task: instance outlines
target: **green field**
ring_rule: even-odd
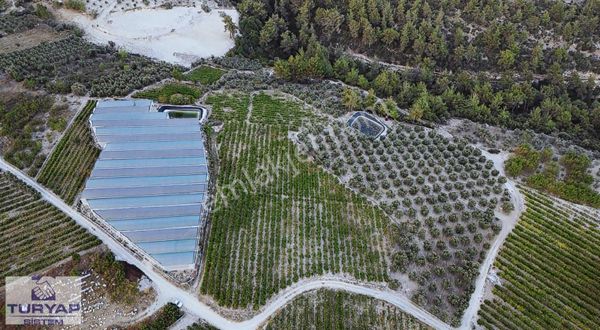
[[[263,329],[312,329],[316,330],[323,329],[399,329],[412,330],[431,329],[411,316],[403,312],[394,306],[382,301],[365,296],[338,291],[326,290],[319,290],[306,293],[296,298],[281,310],[272,316],[270,320],[264,325]]]
[[[167,103],[179,105],[188,104],[192,104],[201,96],[201,90],[195,87],[179,83],[169,83],[159,87],[153,88],[138,92],[132,97],[137,98],[151,99],[161,103]]]
[[[219,80],[224,73],[224,71],[220,69],[202,65],[182,77],[186,80],[190,81],[199,82],[204,85],[209,85]]]
[[[83,251],[100,244],[99,240],[77,224],[61,211],[40,198],[39,194],[10,174],[0,171],[0,238],[0,286],[4,285],[5,276],[24,276],[40,270],[68,257],[73,253]]]
[[[494,298],[483,303],[479,314],[479,324],[488,329],[600,329],[600,267],[600,233],[597,215],[590,214],[550,199],[532,190],[524,190],[527,208],[521,217],[516,227],[507,239],[494,265],[498,270],[503,284],[493,288]]]
[[[219,163],[216,199],[210,219],[211,227],[201,288],[201,293],[211,295],[220,305],[234,308],[259,307],[280,290],[305,277],[330,273],[346,274],[362,281],[384,282],[388,280],[387,269],[387,248],[384,234],[388,221],[381,211],[373,207],[364,199],[352,194],[328,174],[312,163],[301,159],[294,144],[288,138],[288,130],[305,118],[313,116],[296,105],[270,96],[262,95],[255,96],[252,112],[247,111],[251,101],[248,95],[215,94],[206,100],[213,108],[212,119],[225,121],[223,129],[217,135]]]
[[[100,149],[96,147],[92,133],[89,127],[88,120],[95,106],[96,101],[89,101],[84,108],[78,115],[63,137],[55,148],[50,157],[39,173],[38,181],[49,188],[63,199],[69,204],[75,203],[75,198],[83,188],[86,180],[89,176],[92,170],[96,160],[100,153]]]

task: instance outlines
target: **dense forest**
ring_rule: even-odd
[[[299,81],[327,78],[334,79],[372,91],[381,97],[393,99],[400,107],[409,109],[409,119],[440,121],[452,116],[468,118],[476,121],[516,128],[532,128],[539,132],[554,133],[590,148],[600,150],[600,90],[593,77],[600,72],[600,52],[597,48],[600,38],[600,0],[590,0],[569,4],[560,1],[452,0],[435,1],[427,0],[408,1],[400,0],[245,0],[236,2],[241,15],[235,51],[246,56],[275,61],[275,72],[282,78]],[[369,59],[381,59],[381,63]]]

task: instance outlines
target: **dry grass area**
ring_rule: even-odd
[[[15,34],[11,34],[0,39],[0,54],[7,54],[12,52],[19,51],[35,47],[44,42],[50,42],[59,40],[64,38],[68,35],[65,33],[60,33],[47,26],[43,26]]]

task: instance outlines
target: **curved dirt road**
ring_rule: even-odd
[[[13,166],[0,158],[0,169],[11,173],[40,193],[41,197],[71,217],[81,226],[85,228],[100,239],[118,258],[138,267],[152,281],[157,294],[157,301],[152,305],[157,309],[165,303],[177,299],[181,301],[186,310],[213,325],[223,329],[256,329],[272,315],[297,296],[305,292],[321,288],[337,289],[368,296],[385,301],[412,315],[424,323],[436,329],[450,329],[450,326],[416,305],[407,298],[392,291],[374,289],[334,279],[316,279],[303,281],[285,289],[269,301],[259,314],[248,320],[241,322],[234,322],[221,316],[207,305],[199,301],[196,296],[174,285],[157,272],[150,263],[139,260],[118,242],[92,222],[65,203],[59,197]]]
[[[488,252],[486,257],[479,270],[479,275],[476,280],[475,285],[475,289],[470,298],[468,307],[464,312],[461,324],[460,329],[471,329],[471,324],[480,308],[482,302],[486,280],[490,269],[501,247],[509,234],[515,226],[521,214],[525,208],[523,197],[516,187],[514,182],[509,180],[506,186],[513,198],[513,202],[515,209],[511,215],[502,217],[503,223],[501,231]]]

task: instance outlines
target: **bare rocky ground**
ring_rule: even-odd
[[[84,288],[85,292],[83,297],[84,311],[84,317],[82,327],[89,329],[105,329],[110,326],[133,323],[136,320],[140,319],[144,316],[143,311],[151,305],[156,295],[153,289],[149,287],[144,287],[135,303],[131,305],[127,305],[111,302],[106,295],[104,279],[96,275],[92,275],[84,280]]]
[[[204,11],[209,11],[217,6],[215,1],[209,0],[117,0],[116,4],[113,8],[112,11],[121,10],[123,11],[147,8],[172,7],[192,7],[200,9]],[[114,1],[100,0],[85,0],[87,13],[88,12],[92,14],[97,13],[107,8],[109,8]]]
[[[186,0],[87,0],[85,13],[64,8],[52,9],[58,21],[76,25],[86,32],[85,39],[102,45],[113,41],[116,46],[129,52],[144,55],[159,60],[187,66],[202,58],[225,55],[234,45],[229,32],[225,31],[222,14],[228,15],[237,23],[239,15],[235,9],[223,7],[212,1]]]
[[[43,42],[52,42],[63,38],[68,34],[64,33],[59,33],[47,26],[42,26],[19,33],[11,34],[7,36],[0,38],[0,54],[6,54],[34,47]]]
[[[112,279],[103,277],[91,267],[92,260],[105,248],[101,246],[93,249],[81,256],[79,262],[75,262],[71,259],[65,260],[42,272],[46,276],[83,276],[82,293],[83,323],[76,326],[64,327],[60,329],[103,329],[130,324],[144,317],[144,311],[151,306],[157,295],[145,275],[138,278],[138,291],[135,295],[131,304],[113,302],[109,297],[107,282]],[[8,326],[4,324],[4,318],[0,317],[0,329],[41,329],[41,327]],[[128,278],[137,278],[141,273],[132,266],[126,266]],[[2,290],[0,300],[4,305],[4,291]]]

